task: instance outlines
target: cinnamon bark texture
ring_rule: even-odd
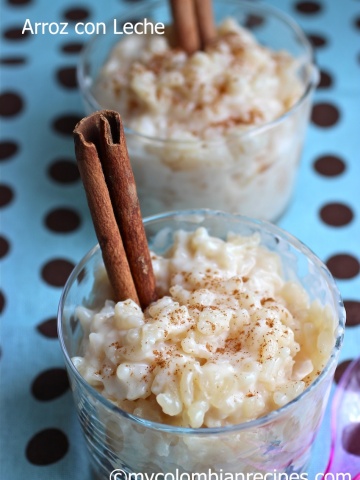
[[[135,181],[128,156],[125,137],[120,116],[117,112],[105,110],[100,112],[96,112],[80,121],[74,130],[75,150],[80,173],[84,186],[97,237],[102,251],[104,261],[114,292],[116,301],[123,300],[130,298],[139,304],[143,309],[156,299],[155,286],[155,279],[140,210]]]
[[[191,54],[200,49],[200,38],[198,30],[195,7],[193,0],[170,0],[175,29],[175,32],[178,46],[184,50],[189,54]]]
[[[194,0],[197,18],[197,23],[199,31],[199,35],[201,40],[201,48],[204,49],[208,45],[215,40],[216,36],[216,31],[213,14],[212,4],[212,0]]]
[[[170,2],[177,41],[178,46],[190,54],[194,53],[201,48],[205,48],[209,44],[216,38],[216,32],[213,15],[212,4],[212,0],[170,0]]]

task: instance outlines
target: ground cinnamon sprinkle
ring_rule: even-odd
[[[105,105],[114,97],[114,105],[129,121],[129,127],[144,134],[151,132],[143,131],[147,123],[144,119],[151,115],[153,135],[164,138],[175,138],[174,132],[179,133],[178,139],[182,137],[182,133],[192,131],[195,138],[206,138],[206,133],[209,129],[218,136],[235,131],[244,131],[250,127],[274,120],[293,106],[303,93],[304,87],[295,72],[296,61],[286,52],[274,52],[260,45],[251,34],[231,19],[226,19],[218,28],[211,43],[202,52],[196,47],[189,56],[184,51],[171,45],[166,36],[160,37],[144,35],[142,39],[130,36],[117,45],[100,75],[94,89],[94,94],[100,104]],[[138,101],[139,108],[134,109],[128,100],[134,98]],[[109,78],[115,80],[112,90]],[[247,84],[245,89],[241,79]],[[184,10],[185,0],[181,1]],[[188,35],[183,38],[188,41]],[[113,67],[118,64],[118,69]]]
[[[177,232],[172,251],[166,256],[152,255],[154,270],[158,276],[158,287],[162,292],[160,298],[143,311],[133,302],[106,303],[103,311],[96,311],[89,329],[98,335],[96,346],[99,357],[91,358],[85,347],[85,357],[77,360],[79,370],[103,393],[131,413],[136,409],[131,399],[137,399],[140,410],[153,419],[178,425],[195,427],[219,425],[222,421],[243,422],[253,418],[253,410],[259,416],[290,401],[318,376],[332,346],[314,352],[312,345],[316,344],[319,335],[324,335],[322,318],[327,318],[325,310],[307,303],[300,286],[288,285],[283,279],[273,254],[261,249],[253,238],[246,243],[244,237],[232,237],[226,241],[212,238],[205,229],[200,228],[194,232]],[[304,338],[303,325],[315,318],[312,307],[316,313],[316,324],[312,323],[313,341]],[[242,244],[252,258],[244,268],[245,262],[233,253],[241,251]],[[111,342],[102,342],[104,338],[112,338]],[[296,315],[297,310],[301,312],[300,319]],[[307,314],[306,323],[301,319]],[[229,413],[229,405],[235,408]]]

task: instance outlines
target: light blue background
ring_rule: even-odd
[[[68,478],[79,480],[89,478],[85,451],[75,414],[70,391],[53,401],[39,402],[30,395],[32,380],[44,369],[64,366],[58,342],[41,336],[35,328],[44,320],[55,316],[61,289],[46,285],[39,276],[42,265],[56,256],[76,263],[96,241],[82,188],[79,182],[67,185],[55,184],[49,177],[47,171],[52,161],[59,157],[74,158],[72,138],[55,133],[51,126],[55,117],[69,112],[83,117],[83,110],[78,91],[63,88],[57,82],[55,72],[59,67],[75,66],[77,56],[63,53],[60,46],[71,41],[86,41],[86,37],[70,34],[66,36],[37,35],[22,41],[1,40],[1,56],[26,56],[26,64],[15,66],[1,65],[1,92],[12,90],[20,92],[25,101],[23,114],[1,121],[0,140],[15,139],[22,146],[15,158],[1,163],[1,181],[12,186],[16,196],[11,204],[1,210],[1,231],[11,243],[11,250],[1,262],[1,283],[7,302],[1,320],[1,406],[0,410],[1,466],[4,480],[18,480],[25,478],[40,480],[54,480]],[[295,17],[306,32],[323,34],[329,40],[327,46],[316,51],[318,65],[331,74],[334,81],[332,88],[317,91],[314,100],[334,103],[341,111],[341,120],[335,127],[325,129],[310,124],[293,201],[279,225],[302,240],[324,261],[335,253],[348,253],[360,258],[360,77],[360,31],[354,27],[354,18],[360,16],[360,2],[356,0],[318,0],[324,11],[313,16],[296,13],[294,0],[267,1]],[[63,12],[76,6],[89,8],[92,13],[88,21],[105,21],[135,3],[117,0],[79,0],[78,4],[71,1],[34,0],[28,5],[15,7],[1,0],[1,30],[24,24],[26,18],[36,21],[64,21]],[[69,452],[61,461],[44,467],[33,466],[26,460],[25,451],[28,440],[39,430],[54,427],[62,429],[71,440]],[[73,233],[59,235],[46,230],[43,225],[44,216],[52,207],[75,207],[83,219],[80,229]],[[319,208],[332,201],[344,202],[352,208],[355,218],[348,226],[336,228],[325,225],[319,218]],[[329,409],[316,443],[309,478],[322,471],[327,463],[330,440]],[[316,157],[326,154],[338,155],[346,161],[347,169],[343,174],[333,178],[323,177],[314,171],[313,164]],[[347,330],[341,360],[360,355],[360,326]],[[360,275],[353,279],[337,281],[344,299],[360,300]]]

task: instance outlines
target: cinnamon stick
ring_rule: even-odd
[[[137,195],[135,182],[128,155],[125,138],[120,116],[117,112],[109,111],[96,112],[80,121],[75,128],[74,135],[76,156],[95,230],[102,252],[105,266],[114,291],[116,301],[123,300],[130,298],[145,308],[156,299],[154,277]]]
[[[184,50],[189,54],[191,54],[200,49],[200,38],[197,24],[195,6],[193,0],[170,0],[178,46]]]
[[[100,117],[101,147],[104,160],[102,164],[114,211],[117,224],[119,228],[140,304],[142,308],[146,308],[150,303],[156,300],[156,284],[153,272],[151,259],[141,214],[140,206],[137,194],[135,180],[129,158],[123,126],[119,114],[113,111],[104,111]]]
[[[197,23],[199,31],[199,35],[201,39],[201,48],[205,49],[204,48],[216,39],[216,30],[214,20],[212,5],[212,0],[195,0],[195,7],[197,18]]]

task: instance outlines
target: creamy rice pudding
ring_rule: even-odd
[[[317,301],[310,302],[307,293],[297,281],[284,281],[280,257],[260,244],[260,237],[256,234],[247,237],[230,233],[225,241],[211,236],[205,228],[201,227],[193,232],[177,231],[172,248],[163,256],[152,254],[152,258],[159,296],[159,300],[148,307],[144,312],[131,300],[115,303],[109,299],[99,308],[78,307],[76,314],[85,330],[80,355],[73,358],[73,363],[86,381],[117,406],[139,417],[171,425],[190,427],[216,427],[239,424],[257,418],[281,407],[300,395],[322,371],[329,358],[335,342],[335,320],[329,306],[323,306]],[[103,297],[109,286],[105,271],[102,266],[97,272],[94,291],[99,288]]]
[[[127,128],[127,143],[137,184],[143,215],[147,216],[162,211],[203,207],[241,213],[250,216],[274,221],[282,214],[291,196],[309,115],[312,91],[316,83],[315,68],[311,60],[311,50],[304,35],[289,27],[288,40],[283,39],[283,48],[277,49],[263,46],[248,30],[239,25],[235,19],[227,18],[218,25],[218,39],[204,50],[190,56],[180,49],[171,46],[166,35],[132,35],[124,37],[114,46],[99,73],[90,83],[86,80],[92,100],[91,108],[110,108],[120,112]],[[284,51],[295,39],[300,45],[296,56]],[[281,39],[283,24],[279,20],[279,34]],[[270,45],[273,36],[267,35]],[[84,69],[88,60],[84,57]]]
[[[216,40],[203,51],[190,55],[178,48],[171,47],[165,35],[132,35],[119,42],[112,51],[108,60],[102,69],[94,89],[94,94],[100,104],[121,112],[127,126],[140,133],[156,138],[188,141],[205,140],[223,140],[227,136],[240,134],[254,127],[273,121],[291,109],[304,93],[305,86],[298,75],[299,62],[284,50],[276,52],[259,44],[253,35],[234,20],[229,18],[218,27]]]

